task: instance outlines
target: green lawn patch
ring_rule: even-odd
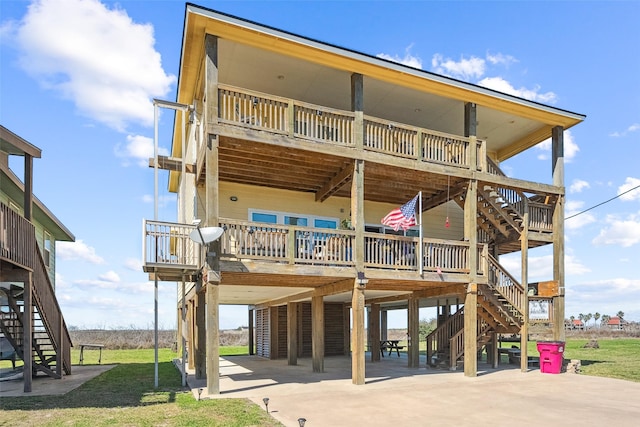
[[[189,390],[182,389],[180,375],[171,361],[177,355],[167,349],[160,349],[158,369],[160,387],[154,390],[154,349],[137,350],[103,350],[102,359],[103,364],[117,364],[114,368],[89,381],[80,387],[62,396],[3,397],[0,401],[1,411],[0,426],[115,426],[257,426],[282,426],[279,422],[270,417],[262,408],[246,399],[229,399],[195,400]],[[224,349],[232,354],[241,354],[241,348]],[[85,362],[92,362],[94,357],[85,351]],[[80,352],[74,351],[72,360],[77,363]]]

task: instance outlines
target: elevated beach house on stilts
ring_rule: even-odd
[[[219,393],[219,305],[249,305],[250,354],[296,364],[298,357],[312,357],[312,371],[323,372],[326,355],[351,355],[353,384],[365,384],[365,360],[378,361],[389,308],[405,307],[408,314],[408,367],[419,367],[419,343],[427,340],[427,361],[444,360],[453,368],[463,363],[465,376],[477,374],[477,350],[486,346],[495,359],[498,333],[520,334],[522,351],[526,355],[528,328],[534,320],[555,339],[562,339],[564,312],[564,212],[563,131],[583,121],[584,116],[328,44],[187,3],[185,18],[171,156],[152,158],[152,167],[169,169],[169,190],[178,194],[178,222],[144,221],[144,268],[151,280],[178,281],[179,330],[184,332],[189,364],[199,377],[206,377],[209,394]],[[549,183],[532,182],[504,175],[499,163],[549,138],[553,142]],[[553,275],[537,295],[527,295],[528,249],[543,245],[553,246]],[[417,225],[396,231],[380,223],[384,216],[418,196]],[[439,327],[428,336],[419,336],[419,307],[439,306]],[[500,263],[500,255],[520,252],[523,268],[519,282]],[[223,229],[222,237],[200,247],[189,235],[215,226]],[[535,320],[527,313],[530,301],[536,302]]]
[[[71,372],[70,348],[72,344],[66,325],[55,295],[55,255],[56,241],[75,241],[74,235],[33,195],[33,158],[41,158],[41,150],[0,125],[0,338],[2,342],[2,359],[9,355],[12,361],[23,359],[24,392],[31,392],[33,375],[42,373],[58,379]],[[24,179],[20,180],[9,167],[9,156],[20,156],[24,158]]]

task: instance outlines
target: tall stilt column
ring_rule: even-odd
[[[352,316],[353,320],[352,331],[352,340],[351,344],[352,352],[352,383],[358,385],[363,385],[365,382],[365,318],[364,314],[365,310],[365,305],[364,286],[361,285],[359,279],[355,279],[354,288],[352,292]]]

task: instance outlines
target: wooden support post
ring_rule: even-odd
[[[521,284],[525,291],[524,300],[524,307],[523,320],[520,333],[521,339],[520,347],[521,363],[521,372],[528,372],[528,346],[529,324],[529,312],[528,283],[528,247],[529,225],[529,217],[528,204],[525,200],[525,211],[523,217],[523,230],[520,237],[521,241]]]
[[[207,342],[206,349],[206,365],[207,391],[209,395],[220,394],[219,359],[219,283],[209,282],[206,289],[206,298],[207,302],[206,307],[206,338]]]
[[[254,309],[249,309],[248,312],[248,335],[249,351],[249,355],[255,355],[254,329],[254,325],[255,311]]]
[[[386,310],[381,310],[381,340],[387,340],[388,338],[388,311]]]
[[[24,365],[23,370],[24,392],[32,392],[33,361],[33,294],[33,272],[28,272],[24,285],[23,330],[23,359]]]
[[[559,288],[558,296],[553,298],[553,336],[555,341],[566,341],[564,325],[565,311],[565,270],[564,263],[565,259],[564,234],[564,195],[559,195],[556,204],[553,214],[553,241],[554,263],[554,280],[557,281]],[[559,126],[552,128],[552,163],[553,185],[564,187],[564,157],[563,128]]]
[[[473,377],[477,376],[477,283],[469,283],[467,289],[464,310],[464,374],[468,377]]]
[[[473,377],[477,376],[477,341],[478,337],[477,290],[478,251],[477,244],[477,225],[476,221],[477,213],[477,180],[470,180],[465,199],[464,214],[464,234],[469,243],[469,273],[470,283],[468,284],[464,308],[464,376]]]
[[[472,171],[476,171],[478,163],[478,154],[476,132],[477,127],[476,110],[476,103],[465,103],[465,115],[464,132],[466,137],[469,137],[469,166]]]
[[[353,318],[351,347],[352,351],[352,383],[358,385],[363,385],[365,382],[365,318],[364,314],[365,310],[365,306],[364,287],[360,285],[356,278],[352,294],[352,318]]]
[[[370,327],[369,337],[370,339],[369,344],[371,355],[371,361],[380,361],[381,352],[380,345],[380,304],[371,304],[369,313],[370,315],[370,319],[369,323]]]
[[[491,364],[494,369],[498,368],[499,361],[500,355],[498,352],[498,334],[494,331],[495,332],[491,332],[491,338],[490,345],[492,358],[491,359]]]
[[[298,303],[290,302],[287,305],[287,345],[288,365],[297,365],[298,347]]]
[[[278,315],[279,310],[278,306],[268,306],[269,318],[269,351],[270,349],[269,358],[272,360],[277,360],[279,357],[279,320]]]
[[[195,313],[194,319],[195,321],[195,341],[194,345],[195,349],[194,359],[195,377],[198,379],[204,379],[206,376],[206,331],[205,292],[202,290],[196,294]]]
[[[24,216],[26,220],[32,221],[33,191],[33,157],[25,152],[24,159],[24,175],[25,179],[24,186]]]
[[[408,363],[408,367],[413,368],[419,367],[419,347],[420,343],[419,328],[419,299],[414,296],[411,296],[408,301]]]
[[[323,297],[314,295],[312,298],[312,358],[313,372],[324,373],[324,353],[325,349],[324,334],[324,306]]]
[[[187,344],[188,350],[187,354],[188,358],[187,363],[190,369],[194,369],[195,365],[195,358],[194,356],[196,352],[195,341],[195,333],[196,329],[195,316],[195,301],[191,299],[188,303],[187,313],[188,329],[188,342]]]
[[[355,149],[362,150],[364,145],[364,97],[363,93],[364,89],[363,78],[363,74],[352,74],[351,79],[351,101],[352,111],[355,113],[353,126],[354,138]]]
[[[344,353],[345,356],[349,356],[351,353],[351,310],[349,304],[343,304],[343,331]]]

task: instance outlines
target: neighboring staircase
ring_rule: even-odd
[[[17,355],[21,360],[25,360],[26,351],[31,351],[32,373],[42,372],[54,378],[61,378],[64,373],[68,375],[71,371],[70,350],[72,343],[52,286],[42,255],[35,241],[35,231],[32,225],[22,217],[0,204],[3,210],[2,214],[3,224],[9,235],[2,243],[4,255],[0,261],[4,263],[3,277],[10,278],[15,276],[15,280],[6,281],[23,282],[28,276],[27,271],[32,270],[32,301],[33,311],[32,320],[31,349],[25,349],[25,341],[24,330],[26,322],[25,315],[25,295],[23,286],[12,285],[8,288],[0,289],[0,331],[15,350]],[[11,244],[19,241],[16,246]]]

